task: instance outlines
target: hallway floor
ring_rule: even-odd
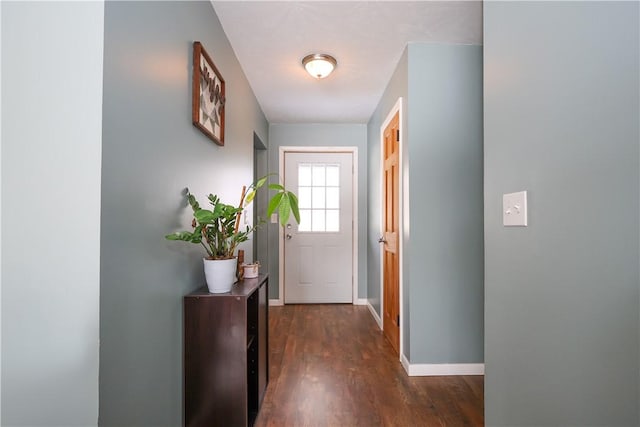
[[[397,426],[401,427],[424,426],[480,426],[484,425],[483,408],[483,376],[417,377],[408,377],[389,344],[379,329],[366,306],[340,305],[288,305],[269,308],[270,379],[263,405],[255,423],[255,427],[304,427]]]

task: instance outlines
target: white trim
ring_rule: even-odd
[[[382,320],[381,318],[370,303],[368,302],[367,301],[367,306],[371,314],[381,330],[382,330]]]
[[[358,298],[353,300],[353,305],[366,305],[368,304],[368,300],[364,298]]]
[[[329,147],[325,146],[281,146],[279,149],[279,176],[284,180],[285,170],[284,157],[287,152],[318,153],[352,153],[352,201],[353,205],[352,212],[352,221],[353,225],[352,236],[352,303],[359,306],[358,291],[358,244],[359,240],[358,231],[359,222],[358,215],[358,147],[352,146]],[[279,227],[278,249],[279,257],[279,299],[284,303],[284,231],[282,227]]]
[[[474,375],[484,375],[484,363],[472,364],[410,364],[403,354],[401,362],[408,376],[451,376]]]
[[[352,301],[355,306],[359,302],[358,285],[359,281],[358,274],[358,249],[359,239],[358,230],[359,226],[358,213],[358,187],[359,183],[358,176],[358,151],[357,147],[352,147],[353,151],[352,152],[352,288]]]
[[[408,191],[408,182],[405,184],[405,177],[403,165],[404,159],[403,152],[404,146],[403,113],[402,104],[403,98],[399,97],[387,116],[380,128],[380,180],[379,184],[380,198],[381,203],[380,208],[380,221],[379,236],[384,228],[382,211],[384,211],[384,177],[382,172],[384,169],[384,131],[397,112],[399,115],[399,157],[398,161],[399,175],[399,208],[398,217],[400,218],[399,225],[399,239],[398,243],[399,259],[399,314],[400,318],[399,339],[399,359],[402,361],[404,345],[403,287],[403,281],[404,277],[403,270],[403,254],[405,227],[405,221],[408,228],[408,219],[404,219],[404,204],[409,202],[408,193],[405,198],[405,191]],[[380,249],[380,306],[381,330],[384,326],[384,264],[383,251]],[[408,214],[408,207],[406,211]]]
[[[280,224],[278,219],[278,259],[279,263],[278,268],[279,273],[278,277],[279,281],[278,286],[279,291],[278,296],[280,300],[284,305],[284,243],[283,245],[284,237],[284,229]],[[284,181],[284,150],[280,146],[279,155],[279,176]]]
[[[269,299],[269,306],[282,306],[284,305],[282,299]]]
[[[401,363],[407,374],[407,375],[411,376],[410,373],[410,364],[408,360],[404,354],[402,354],[401,357]]]

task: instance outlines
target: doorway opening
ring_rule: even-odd
[[[286,187],[298,194],[301,217],[300,225],[293,221],[279,231],[279,294],[281,303],[358,303],[357,251],[358,237],[358,216],[357,147],[280,147],[279,171]]]
[[[402,98],[399,98],[387,116],[380,129],[380,146],[381,150],[380,163],[380,198],[381,202],[380,245],[380,327],[398,355],[399,360],[402,360],[403,350],[404,313],[403,306],[403,257],[404,211],[403,206],[409,201],[404,192],[403,156],[402,107]]]
[[[253,178],[254,183],[260,178],[268,174],[268,156],[267,147],[254,131],[253,137],[254,147]],[[268,232],[267,227],[259,227],[253,234],[253,262],[259,261],[262,269],[268,268],[269,264],[268,253]],[[258,191],[253,202],[253,224],[257,224],[260,220],[259,213],[266,212],[268,200],[268,195],[266,191]]]

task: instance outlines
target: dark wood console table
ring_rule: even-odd
[[[264,397],[268,381],[268,280],[266,274],[254,279],[246,279],[235,284],[230,292],[222,294],[210,294],[205,287],[184,296],[184,426],[252,426]]]

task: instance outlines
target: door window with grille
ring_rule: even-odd
[[[298,232],[340,232],[340,165],[327,163],[299,163],[298,168],[298,196],[300,215],[301,220],[298,228]]]

